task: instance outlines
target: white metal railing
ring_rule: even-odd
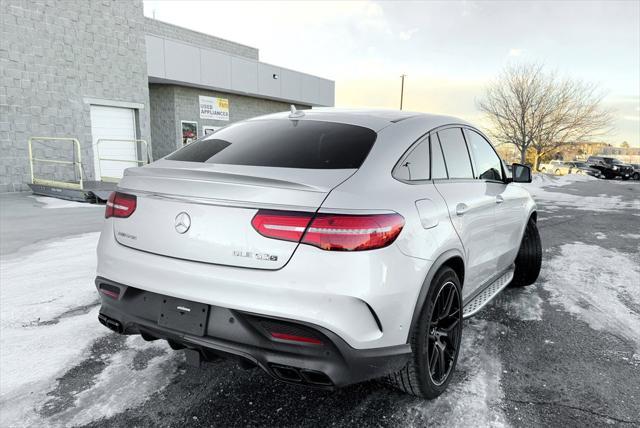
[[[101,162],[103,161],[120,162],[133,163],[138,166],[153,162],[152,161],[152,156],[147,141],[142,139],[121,139],[101,138],[96,141],[96,151],[98,155],[97,163],[98,171],[98,175],[102,181],[117,182],[122,178],[120,177],[103,176],[102,172],[102,167]],[[100,145],[106,142],[127,143],[134,143],[136,150],[136,160],[129,159],[105,158],[100,156]],[[137,144],[139,144],[144,147],[144,158],[138,156]]]
[[[28,152],[30,165],[31,179],[31,183],[36,184],[61,187],[72,189],[83,189],[83,177],[80,142],[74,138],[50,137],[30,137],[28,140]],[[68,161],[56,159],[44,158],[37,158],[33,156],[33,141],[44,141],[67,142],[71,142],[73,151],[73,161]],[[73,165],[74,171],[74,176],[79,178],[78,182],[73,182],[46,178],[36,177],[34,170],[34,163],[47,163],[54,164]]]

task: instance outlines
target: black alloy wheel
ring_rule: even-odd
[[[428,286],[428,291],[418,319],[414,322],[409,339],[412,351],[411,358],[403,368],[385,378],[386,382],[409,394],[428,399],[434,399],[445,391],[451,379],[458,357],[462,334],[462,303],[461,292],[462,286],[456,273],[450,266],[443,266],[434,276]]]
[[[455,362],[461,336],[461,322],[460,313],[462,309],[458,290],[454,283],[449,281],[442,285],[435,299],[428,327],[427,348],[426,352],[429,375],[433,383],[438,386],[442,385],[448,378]]]

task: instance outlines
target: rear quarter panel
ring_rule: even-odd
[[[361,168],[352,176],[343,183],[331,191],[322,205],[321,211],[358,210],[376,212],[393,211],[402,215],[405,220],[405,225],[395,244],[405,255],[426,260],[434,260],[438,255],[451,248],[461,249],[461,244],[450,221],[447,207],[442,197],[432,183],[427,181],[421,184],[407,184],[393,178],[392,171],[397,161],[411,145],[425,135],[431,129],[419,121],[409,120],[394,124],[380,131],[375,145]]]

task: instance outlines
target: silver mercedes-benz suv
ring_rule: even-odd
[[[535,203],[521,183],[531,182],[531,170],[515,163],[510,175],[486,137],[471,124],[452,117],[397,111],[317,109],[293,111],[234,123],[151,164],[128,170],[106,206],[106,218],[99,245],[96,285],[101,295],[100,323],[121,334],[139,334],[147,340],[166,339],[174,349],[185,349],[188,361],[196,364],[223,356],[237,358],[244,366],[258,366],[281,381],[330,388],[384,376],[408,393],[430,398],[444,392],[454,370],[460,345],[463,318],[473,315],[506,286],[524,286],[535,282],[542,264]]]

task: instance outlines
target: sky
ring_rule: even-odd
[[[149,1],[144,2],[145,15],[167,22],[258,48],[261,61],[334,80],[336,84],[336,107],[364,107],[399,108],[401,74],[406,74],[404,109],[454,115],[483,126],[488,123],[476,106],[486,87],[507,65],[522,62],[543,64],[547,71],[599,85],[606,95],[603,106],[615,110],[614,131],[602,139],[615,145],[625,141],[640,148],[640,1],[520,1],[400,2],[358,1],[346,2],[214,1]]]

